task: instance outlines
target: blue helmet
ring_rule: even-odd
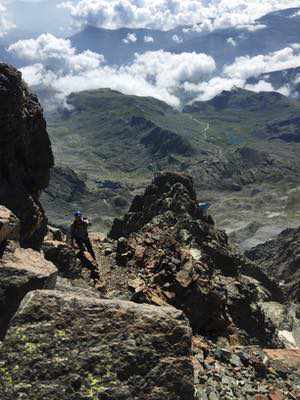
[[[210,203],[204,202],[202,203],[198,203],[199,208],[204,209],[206,209],[210,208],[211,204],[210,206]]]
[[[83,214],[79,211],[77,211],[74,213],[74,217],[81,217],[82,215]]]

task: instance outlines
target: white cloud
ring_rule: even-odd
[[[278,70],[282,70],[290,68],[298,67],[300,64],[300,54],[299,50],[292,47],[288,47],[276,52],[265,55],[260,55],[253,57],[246,56],[237,58],[233,64],[224,67],[224,72],[225,76],[230,77],[246,80],[250,77]]]
[[[77,54],[75,49],[71,47],[71,41],[55,37],[51,34],[43,34],[36,39],[21,40],[9,46],[8,51],[15,54],[20,58],[30,62],[43,64],[45,69],[61,75],[69,73],[76,74],[84,73],[86,71],[97,68],[104,62],[104,57],[88,50],[83,52],[84,53]]]
[[[245,89],[256,92],[270,92],[274,91],[274,89],[271,83],[263,80],[261,80],[255,84],[249,84],[245,86]]]
[[[141,55],[136,54],[134,62],[128,67],[120,68],[126,70],[132,75],[138,77],[142,77],[149,82],[153,83],[159,87],[163,87],[173,92],[177,90],[180,85],[184,84],[184,82],[197,82],[204,79],[215,71],[216,65],[213,58],[204,54],[192,53],[186,53],[174,54],[160,50],[161,51],[147,52]]]
[[[194,93],[195,97],[194,101],[205,101],[209,100],[213,98],[225,90],[229,91],[233,89],[233,87],[241,87],[245,84],[242,80],[238,79],[233,79],[222,77],[215,77],[210,80],[202,82],[198,84],[194,84],[186,83],[184,87],[187,92]]]
[[[146,35],[145,37],[144,35],[144,42],[147,43],[153,43],[154,42],[154,38],[150,36]]]
[[[15,27],[15,26],[12,21],[9,20],[7,9],[5,5],[0,0],[0,37],[5,36],[9,30]]]
[[[123,42],[127,44],[131,43],[135,43],[137,40],[137,36],[133,33],[128,33],[126,37],[126,38],[123,39]]]
[[[205,32],[211,32],[215,30],[219,30],[228,28],[245,29],[253,32],[254,31],[266,28],[266,26],[262,24],[257,24],[253,16],[245,14],[233,13],[224,14],[218,15],[214,18],[209,18],[205,19],[200,23],[195,24],[191,27],[182,29],[184,33],[192,32],[196,32],[200,33]]]
[[[177,35],[176,34],[172,36],[172,40],[176,43],[178,44],[183,43],[183,39]]]
[[[221,76],[213,78],[207,81],[203,81],[197,84],[188,82],[185,83],[184,88],[187,92],[193,93],[197,96],[194,101],[207,101],[219,94],[224,90],[230,90],[234,87],[238,87],[257,92],[264,91],[276,91],[288,97],[291,92],[291,88],[287,86],[283,86],[275,90],[273,86],[269,82],[262,80],[255,84],[247,84],[247,80],[251,77],[258,77],[259,75],[268,73],[274,71],[287,69],[300,66],[300,54],[299,49],[291,46],[276,52],[270,53],[266,55],[261,55],[251,58],[250,56],[237,58],[233,64],[224,67]]]
[[[168,103],[175,107],[180,105],[179,95],[186,82],[194,83],[207,78],[216,68],[214,60],[210,57],[204,54],[191,53],[173,54],[164,51],[148,52],[141,55],[136,54],[132,64],[120,67],[110,67],[106,65],[103,56],[87,51],[78,54],[71,44],[69,40],[59,39],[49,34],[45,34],[35,39],[25,40],[17,42],[9,47],[9,51],[25,60],[34,64],[21,68],[24,78],[29,84],[56,94],[58,100],[63,101],[65,96],[73,92],[108,87],[129,94],[155,97]]]
[[[225,66],[219,77],[214,75],[216,71],[216,65],[214,59],[206,54],[192,53],[175,54],[161,50],[157,51],[149,51],[143,54],[136,54],[132,63],[118,67],[107,66],[103,56],[89,51],[78,53],[72,46],[70,41],[56,37],[50,34],[45,34],[35,39],[19,41],[9,47],[10,52],[32,64],[21,69],[28,84],[49,93],[56,93],[56,99],[64,103],[65,96],[73,92],[103,88],[110,88],[126,94],[155,97],[175,107],[180,107],[182,95],[199,100],[209,100],[224,90],[230,90],[236,86],[255,91],[270,91],[275,89],[266,81],[260,81],[254,85],[247,85],[248,78],[287,68],[300,66],[300,49],[294,46],[288,47],[276,52],[254,57],[239,57],[230,65]],[[276,91],[288,95],[290,87],[283,87]]]
[[[291,15],[291,18],[299,17],[300,15],[300,11],[297,12]]]
[[[171,29],[179,25],[190,25],[199,24],[197,29],[204,30],[211,30],[244,25],[252,29],[255,20],[269,12],[279,10],[290,7],[295,7],[299,6],[299,0],[213,0],[209,1],[191,0],[151,0],[151,2],[146,0],[81,0],[77,2],[69,1],[62,3],[61,7],[68,9],[75,22],[81,25],[87,24],[99,27],[112,28],[128,27],[143,28],[153,28],[165,30]]]
[[[237,44],[234,38],[232,37],[231,37],[227,39],[227,43],[234,47],[238,46],[237,45]]]

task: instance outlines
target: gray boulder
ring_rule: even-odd
[[[0,258],[0,340],[4,338],[10,320],[17,310],[21,301],[29,291],[39,289],[50,289],[55,287],[57,271],[54,265],[45,259],[40,253],[30,249],[23,249],[13,242],[9,242]]]
[[[0,359],[2,375],[0,382],[0,396],[2,400],[17,398],[40,400],[97,400],[190,400],[194,399],[193,376],[193,368],[191,358],[191,330],[182,312],[170,307],[157,307],[113,300],[101,300],[84,295],[55,291],[36,291],[27,295],[13,320],[3,345],[0,349]]]

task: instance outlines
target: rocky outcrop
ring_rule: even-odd
[[[200,400],[208,399],[269,400],[275,400],[298,399],[300,395],[299,387],[297,383],[300,377],[299,369],[300,365],[300,354],[299,350],[273,350],[254,348],[243,348],[239,347],[233,348],[225,348],[198,337],[193,339],[194,369],[195,367],[195,384],[196,398]]]
[[[230,341],[238,341],[242,343],[259,343],[266,346],[278,345],[276,329],[271,320],[266,317],[263,308],[263,303],[280,299],[280,289],[274,284],[256,267],[237,254],[230,246],[225,232],[216,229],[211,218],[199,218],[197,210],[197,201],[192,179],[187,175],[164,173],[155,177],[152,184],[147,188],[144,195],[135,198],[128,214],[121,220],[116,220],[110,235],[118,240],[116,259],[118,263],[127,268],[131,278],[129,282],[132,292],[132,299],[141,303],[146,302],[158,305],[170,304],[184,311],[196,333],[212,338],[225,337]]]
[[[21,301],[28,292],[37,289],[47,289],[54,288],[57,275],[57,271],[54,265],[43,258],[41,254],[31,249],[21,249],[16,242],[10,242],[5,248],[0,259],[0,340],[2,340],[6,332],[10,320],[17,310]]]
[[[182,313],[172,308],[162,308],[119,301],[100,300],[86,295],[64,293],[57,291],[35,291],[25,298],[11,325],[4,344],[0,349],[1,372],[0,385],[1,400],[10,400],[19,396],[37,400],[57,400],[58,396],[61,400],[82,399],[125,400],[190,400],[194,399],[193,374],[193,367],[191,359],[191,331]]]
[[[60,276],[65,278],[74,279],[80,277],[82,266],[80,261],[75,250],[71,246],[64,242],[60,241],[52,241],[48,240],[43,243],[42,249],[47,260],[52,262],[57,268]]]
[[[94,285],[99,284],[100,276],[99,267],[93,258],[90,253],[74,249],[67,241],[45,240],[42,246],[43,253],[46,259],[51,262],[57,267],[58,275],[71,281],[78,280],[81,282],[83,281],[90,285]]]
[[[18,240],[19,238],[19,234],[20,226],[18,218],[9,210],[5,207],[4,206],[0,206],[0,244],[7,241],[8,240]]]
[[[126,237],[132,233],[136,232],[148,223],[156,216],[162,214],[168,210],[177,214],[187,212],[191,215],[194,215],[196,211],[196,193],[193,186],[193,182],[192,178],[186,175],[172,172],[166,172],[156,176],[151,184],[146,189],[144,195],[137,195],[134,199],[128,213],[121,219],[115,219],[111,230],[109,236],[114,239],[118,239],[124,236]]]
[[[47,220],[39,200],[40,192],[48,186],[50,169],[53,165],[53,157],[50,142],[46,128],[46,124],[41,107],[36,96],[30,93],[26,85],[22,80],[21,73],[12,67],[0,62],[0,203],[12,210],[21,221],[20,238],[22,247],[30,247],[38,249],[46,232]]]
[[[300,299],[300,228],[296,229],[288,229],[284,231],[275,239],[260,245],[246,252],[246,256],[259,264],[261,269],[272,279],[280,283],[282,289],[285,293],[288,300],[299,303]]]

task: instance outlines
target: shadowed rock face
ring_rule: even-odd
[[[285,293],[288,300],[298,303],[300,300],[300,228],[296,229],[288,229],[284,231],[275,239],[260,245],[246,252],[246,256],[259,264],[264,273],[277,282],[281,282],[281,286]]]
[[[57,400],[58,396],[62,400],[96,399],[107,400],[189,400],[194,399],[193,370],[191,358],[191,331],[182,313],[172,308],[162,308],[114,300],[101,300],[87,296],[84,290],[79,294],[55,291],[36,291],[26,296],[12,323],[0,352],[2,378],[0,382],[1,400],[11,400],[22,392],[24,397],[36,400]]]
[[[48,186],[50,169],[53,165],[53,156],[42,109],[36,96],[30,93],[26,85],[22,80],[21,73],[12,67],[1,63],[0,68],[0,203],[12,210],[21,221],[21,235],[20,239],[22,247],[30,247],[39,249],[46,230],[46,217],[39,200],[40,192]]]
[[[245,343],[258,343],[268,346],[275,346],[279,343],[276,334],[276,327],[265,315],[262,305],[266,302],[280,300],[281,294],[279,288],[274,284],[255,266],[240,256],[230,247],[226,233],[215,228],[212,218],[200,218],[197,212],[197,201],[192,179],[187,175],[168,173],[164,173],[157,176],[146,190],[143,196],[137,196],[124,220],[116,220],[111,232],[111,236],[118,239],[116,261],[129,270],[131,277],[129,284],[133,292],[132,297],[134,301],[163,305],[170,304],[184,311],[190,321],[195,333],[214,338],[225,337]]]

